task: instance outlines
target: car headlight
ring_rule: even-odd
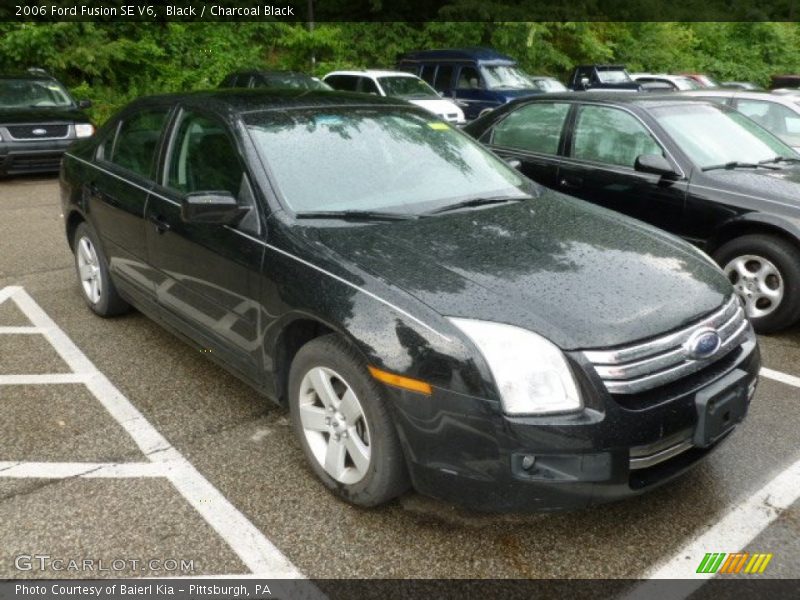
[[[76,137],[80,138],[84,138],[89,137],[93,135],[95,130],[94,125],[85,123],[75,124],[75,129]]]
[[[499,390],[504,412],[510,415],[530,415],[574,411],[582,408],[582,400],[571,370],[562,351],[542,336],[515,326],[491,322],[459,318],[449,318],[477,347],[488,364]]]

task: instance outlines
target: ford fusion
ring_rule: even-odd
[[[312,470],[325,486],[349,502],[368,507],[388,501],[409,489],[486,511],[574,508],[640,493],[675,478],[718,446],[745,416],[756,384],[760,358],[753,331],[727,278],[705,255],[679,239],[624,216],[538,186],[454,128],[418,108],[389,99],[342,93],[297,91],[227,90],[139,99],[110,120],[95,137],[72,148],[62,164],[61,188],[67,238],[74,253],[79,288],[88,306],[100,316],[118,315],[133,305],[273,400],[288,406],[297,438]]]

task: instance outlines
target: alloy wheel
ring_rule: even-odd
[[[370,434],[364,411],[353,389],[337,372],[325,367],[314,367],[307,372],[301,381],[299,395],[299,416],[305,437],[314,457],[330,477],[343,484],[351,485],[363,479],[369,469],[371,457]]]
[[[775,311],[783,299],[785,287],[784,281],[778,268],[770,261],[762,256],[752,255],[743,255],[734,258],[725,265],[723,269],[732,284],[736,292],[744,302],[747,315],[751,318],[759,318],[770,314]]]
[[[103,290],[102,275],[99,263],[98,255],[92,241],[87,237],[83,237],[78,241],[76,257],[79,275],[84,292],[86,296],[93,305],[99,302]]]

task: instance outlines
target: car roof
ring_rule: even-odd
[[[416,75],[404,71],[394,70],[365,69],[363,70],[348,70],[334,71],[327,74],[324,76],[327,77],[333,75],[360,76],[389,77],[392,76],[398,76],[419,79]]]
[[[337,91],[288,89],[254,88],[256,89],[221,89],[159,95],[140,98],[130,103],[128,107],[142,108],[148,106],[181,103],[188,107],[201,108],[224,114],[240,114],[257,111],[278,109],[282,110],[308,108],[338,108],[372,106],[415,108],[404,101],[371,95]]]
[[[493,62],[516,63],[517,61],[511,57],[500,53],[493,49],[482,47],[466,47],[464,48],[454,48],[412,51],[404,54],[399,58],[403,60],[474,60],[486,62]]]
[[[286,76],[307,77],[312,78],[312,76],[302,72],[290,70],[274,70],[252,69],[248,69],[246,70],[241,70],[232,72],[227,76],[240,75],[252,75],[275,76]]]
[[[579,92],[565,92],[551,93],[516,99],[509,104],[520,104],[533,101],[542,101],[546,102],[559,101],[582,102],[597,102],[610,105],[627,106],[633,105],[648,108],[685,103],[708,104],[709,102],[700,98],[691,97],[679,92],[651,93],[632,92],[628,93],[601,91]]]
[[[57,81],[58,80],[49,74],[37,73],[21,73],[17,74],[0,74],[0,79],[11,80],[17,80],[44,81],[51,82]]]
[[[682,95],[693,97],[701,96],[710,97],[731,97],[749,99],[755,99],[776,102],[783,104],[787,103],[792,104],[796,103],[791,99],[793,95],[775,94],[765,90],[748,90],[736,88],[730,88],[728,89],[714,89],[694,90],[681,92]]]

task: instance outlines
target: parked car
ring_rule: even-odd
[[[421,107],[446,121],[459,124],[466,123],[463,111],[452,101],[441,97],[435,90],[419,77],[405,72],[385,70],[363,70],[361,71],[335,71],[324,76],[323,81],[333,89],[347,91],[373,94],[405,100]]]
[[[773,75],[771,79],[770,90],[784,89],[796,89],[800,88],[800,75],[792,74],[787,74],[783,75]]]
[[[710,89],[686,93],[687,96],[705,99],[730,106],[747,116],[797,150],[800,150],[800,102],[797,97],[793,97],[789,95],[779,95],[762,92],[753,92],[734,90]]]
[[[523,173],[543,184],[656,225],[700,246],[720,264],[743,301],[757,331],[768,333],[788,327],[800,317],[800,205],[796,202],[800,191],[800,157],[790,147],[744,115],[718,104],[671,95],[642,95],[598,94],[589,96],[557,95],[515,102],[468,126],[467,131],[506,158],[520,161]]]
[[[225,77],[219,87],[224,88],[260,88],[283,89],[330,90],[332,89],[318,78],[299,72],[289,71],[246,70],[232,73]]]
[[[568,79],[567,86],[570,90],[581,91],[615,91],[632,92],[641,91],[643,86],[631,78],[624,65],[607,65],[596,64],[592,65],[580,65],[575,67]]]
[[[721,81],[721,87],[728,88],[738,89],[748,91],[762,91],[765,89],[763,87],[757,84],[752,82],[730,81]]]
[[[680,73],[679,75],[687,77],[698,83],[701,87],[706,88],[712,88],[719,87],[719,83],[708,75],[697,73]]]
[[[221,90],[136,100],[108,122],[93,140],[80,144],[65,156],[61,191],[67,238],[75,256],[79,288],[91,310],[106,317],[136,306],[270,398],[289,406],[294,429],[313,472],[336,494],[356,504],[369,506],[388,501],[412,485],[421,492],[485,510],[572,508],[644,492],[677,476],[716,448],[746,414],[761,363],[755,336],[725,276],[698,249],[652,227],[538,186],[459,131],[417,107],[390,99],[345,93]]]
[[[644,84],[650,84],[655,83],[664,84],[668,89],[680,91],[700,89],[704,87],[689,77],[678,75],[640,73],[633,73],[629,76],[635,81]]]
[[[58,172],[63,152],[76,140],[91,136],[94,132],[94,127],[84,110],[91,105],[88,100],[76,101],[61,83],[41,69],[31,69],[27,73],[16,75],[0,75],[0,176],[25,173]]]
[[[539,94],[543,91],[517,66],[517,62],[512,58],[487,48],[465,48],[419,51],[406,53],[398,58],[397,68],[419,76],[445,97],[451,98],[463,108],[467,120],[471,120],[516,98]]]

